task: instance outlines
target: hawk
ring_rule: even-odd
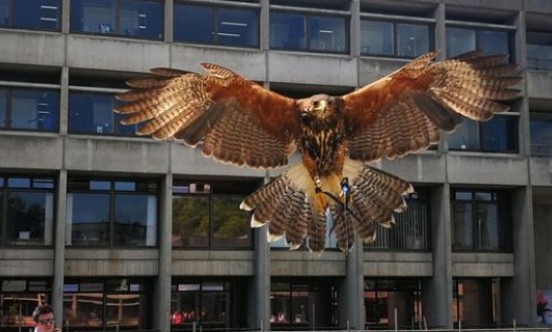
[[[463,117],[481,121],[490,119],[495,113],[507,111],[510,107],[503,102],[516,98],[520,92],[510,87],[521,81],[516,66],[508,63],[505,56],[483,55],[481,51],[474,51],[457,57],[434,62],[437,52],[430,52],[415,59],[389,75],[343,96],[316,95],[303,99],[292,99],[269,90],[219,65],[203,62],[206,74],[163,68],[152,69],[150,74],[126,81],[131,90],[116,95],[124,104],[114,111],[126,115],[121,123],[129,125],[144,123],[137,131],[137,135],[150,135],[157,140],[176,139],[191,147],[201,147],[204,156],[237,166],[270,169],[287,165],[289,156],[297,151],[301,157],[301,161],[287,168],[275,179],[244,199],[240,208],[252,211],[251,227],[266,225],[270,241],[283,237],[291,249],[297,249],[305,240],[310,251],[319,252],[324,251],[328,220],[332,221],[338,247],[345,252],[352,248],[357,233],[364,242],[373,242],[377,223],[388,228],[394,224],[393,212],[402,212],[406,207],[403,196],[412,191],[411,184],[369,164],[381,158],[392,159],[425,149],[439,141],[440,130],[450,132],[460,124]]]

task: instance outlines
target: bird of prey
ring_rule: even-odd
[[[289,156],[297,151],[302,161],[285,169],[282,174],[247,197],[239,207],[252,211],[251,226],[258,227],[268,223],[268,239],[273,240],[283,237],[291,249],[299,248],[305,240],[310,251],[319,252],[324,250],[329,219],[334,223],[330,230],[335,233],[338,247],[345,252],[352,248],[357,233],[364,242],[374,241],[376,223],[388,227],[394,224],[393,213],[405,210],[404,195],[412,191],[411,185],[400,178],[374,167],[369,163],[382,158],[392,159],[425,149],[439,141],[440,130],[450,132],[460,124],[463,117],[482,121],[490,119],[495,113],[507,111],[510,107],[503,102],[516,98],[520,92],[512,88],[520,79],[516,66],[508,63],[506,57],[485,55],[478,50],[450,59],[435,62],[436,52],[430,52],[415,59],[389,75],[343,96],[316,95],[298,100],[275,93],[219,65],[203,62],[204,74],[165,68],[152,69],[149,74],[126,81],[131,90],[116,95],[124,104],[114,110],[125,115],[122,124],[143,124],[137,131],[137,135],[151,135],[155,140],[176,139],[191,147],[201,147],[204,156],[237,166],[270,169],[287,165]]]

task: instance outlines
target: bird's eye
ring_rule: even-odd
[[[313,101],[313,106],[314,108],[318,108],[319,106],[319,101]]]

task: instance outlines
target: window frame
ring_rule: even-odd
[[[27,26],[15,25],[16,8],[15,1],[21,2],[21,0],[7,0],[6,3],[7,3],[8,11],[7,24],[3,25],[0,24],[0,28],[15,29],[25,30],[40,31],[44,31],[61,32],[61,15],[63,8],[63,0],[52,0],[57,2],[57,7],[53,8],[52,9],[53,5],[45,5],[32,0],[28,1],[26,5],[32,4],[39,5],[41,9],[50,9],[48,10],[57,9],[57,17],[55,18],[56,24],[56,28],[51,29],[33,26]],[[41,17],[41,19],[46,18],[44,21],[53,21],[53,18]]]
[[[508,112],[496,114],[493,118],[486,122],[481,122],[469,119],[465,119],[460,125],[465,127],[469,124],[476,126],[477,136],[478,142],[477,140],[478,148],[470,148],[468,147],[464,148],[452,147],[451,144],[454,135],[458,135],[457,132],[461,132],[457,129],[447,135],[448,150],[452,152],[472,152],[481,153],[504,154],[518,154],[520,150],[519,133],[519,129],[520,113],[516,111],[508,111]],[[485,127],[497,119],[506,119],[508,118],[512,119],[515,118],[516,122],[513,128],[516,132],[506,132],[502,138],[509,138],[513,140],[515,146],[511,151],[510,149],[495,151],[487,145],[485,145]]]

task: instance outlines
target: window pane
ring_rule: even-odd
[[[103,293],[77,293],[77,294],[65,292],[63,296],[63,313],[64,311],[63,319],[67,321],[68,325],[74,327],[94,328],[98,329],[103,326]]]
[[[53,193],[25,192],[19,192],[13,191],[8,194],[7,211],[7,227],[8,243],[11,245],[51,245],[52,241],[53,209]]]
[[[51,131],[57,130],[58,124],[59,96],[57,92],[22,89],[12,89],[12,96],[11,127],[15,129],[25,129]]]
[[[517,123],[518,117],[512,116],[498,116],[486,122],[481,123],[483,149],[484,151],[495,152],[517,152]]]
[[[206,44],[214,44],[215,39],[214,38],[215,33],[214,28],[214,12],[212,8],[204,6],[187,5],[179,4],[174,4],[174,37],[175,41]]]
[[[539,112],[541,113],[532,112],[530,115],[530,124],[531,146],[531,154],[535,156],[552,156],[552,113]]]
[[[156,229],[157,201],[155,196],[141,195],[127,195],[118,194],[115,197],[114,239],[113,246],[156,246]]]
[[[71,31],[107,34],[114,33],[114,7],[115,2],[110,0],[73,0],[71,3]]]
[[[208,325],[215,328],[218,327],[224,328],[223,327],[227,326],[227,321],[229,318],[230,307],[229,294],[228,292],[204,292],[203,293],[201,313],[201,321],[202,325]]]
[[[491,31],[481,30],[477,32],[478,36],[478,48],[483,50],[485,54],[503,54],[505,55],[510,54],[509,39],[509,33],[504,31]]]
[[[182,247],[203,247],[208,246],[209,220],[209,198],[206,196],[179,196],[173,198],[173,246]]]
[[[478,204],[477,209],[477,220],[479,231],[479,248],[483,250],[495,250],[500,249],[499,236],[501,233],[499,229],[499,224],[497,210],[497,205],[485,204]]]
[[[120,21],[118,31],[119,34],[127,36],[143,37],[157,39],[162,39],[162,15],[163,9],[161,2],[137,0],[123,0],[120,6],[119,19]]]
[[[394,55],[394,28],[393,23],[389,22],[372,21],[362,20],[361,23],[361,53],[369,55]]]
[[[481,149],[481,144],[480,146],[478,123],[472,120],[464,119],[463,123],[451,134],[450,133],[448,137],[449,147],[452,150],[457,150],[480,151]]]
[[[109,244],[109,225],[110,221],[109,212],[109,194],[103,194],[73,193],[68,195],[67,200],[67,229],[66,233],[69,241],[66,241],[68,245],[82,245],[105,246]]]
[[[69,120],[68,129],[70,133],[83,133],[110,134],[114,134],[114,99],[112,95],[108,94],[91,93],[75,92],[71,92],[69,99]]]
[[[7,90],[5,89],[0,88],[0,128],[6,128],[7,126],[6,120],[7,108]]]
[[[0,27],[9,27],[10,25],[10,8],[9,6],[10,0],[0,0]]]
[[[213,246],[218,247],[234,248],[239,247],[246,247],[250,246],[251,242],[250,236],[251,232],[249,224],[249,213],[238,208],[241,202],[246,197],[239,195],[213,195],[213,207],[212,216],[214,232],[213,237]]]
[[[427,25],[413,24],[407,24],[401,23],[397,24],[398,34],[398,55],[402,57],[411,57],[413,58],[429,51],[430,47],[430,41],[429,28]]]
[[[453,234],[453,249],[474,249],[473,236],[472,205],[469,203],[462,203],[456,202],[454,205]]]
[[[310,50],[344,53],[348,51],[347,34],[346,32],[347,26],[345,18],[338,17],[316,16],[310,17],[309,32]]]
[[[302,50],[306,49],[306,16],[302,14],[280,13],[270,13],[270,47],[276,49],[287,49]]]
[[[250,10],[232,9],[222,8],[218,9],[217,32],[217,43],[222,45],[241,46],[257,46],[259,43],[259,38],[258,34],[259,30],[258,19],[258,12]]]
[[[476,38],[476,31],[471,29],[461,28],[455,28],[448,27],[446,30],[446,39],[447,57],[451,57],[470,51],[477,49]]]
[[[139,326],[139,321],[141,302],[141,296],[138,294],[106,294],[106,326],[115,326],[117,331],[119,328],[126,329]]]
[[[26,28],[48,30],[59,30],[59,19],[61,11],[60,8],[60,0],[34,0],[26,1],[18,0],[12,2],[14,8],[13,27],[20,28]]]
[[[552,34],[548,33],[533,32],[529,31],[527,33],[527,68],[552,70]]]
[[[49,303],[48,300],[48,294],[40,292],[7,292],[4,288],[4,292],[0,298],[0,308],[2,316],[2,331],[24,331],[31,330],[34,325],[32,318],[33,309],[37,307],[35,306]],[[21,282],[25,283],[25,280],[9,280],[12,281]],[[7,329],[7,327],[12,327],[11,329]]]

